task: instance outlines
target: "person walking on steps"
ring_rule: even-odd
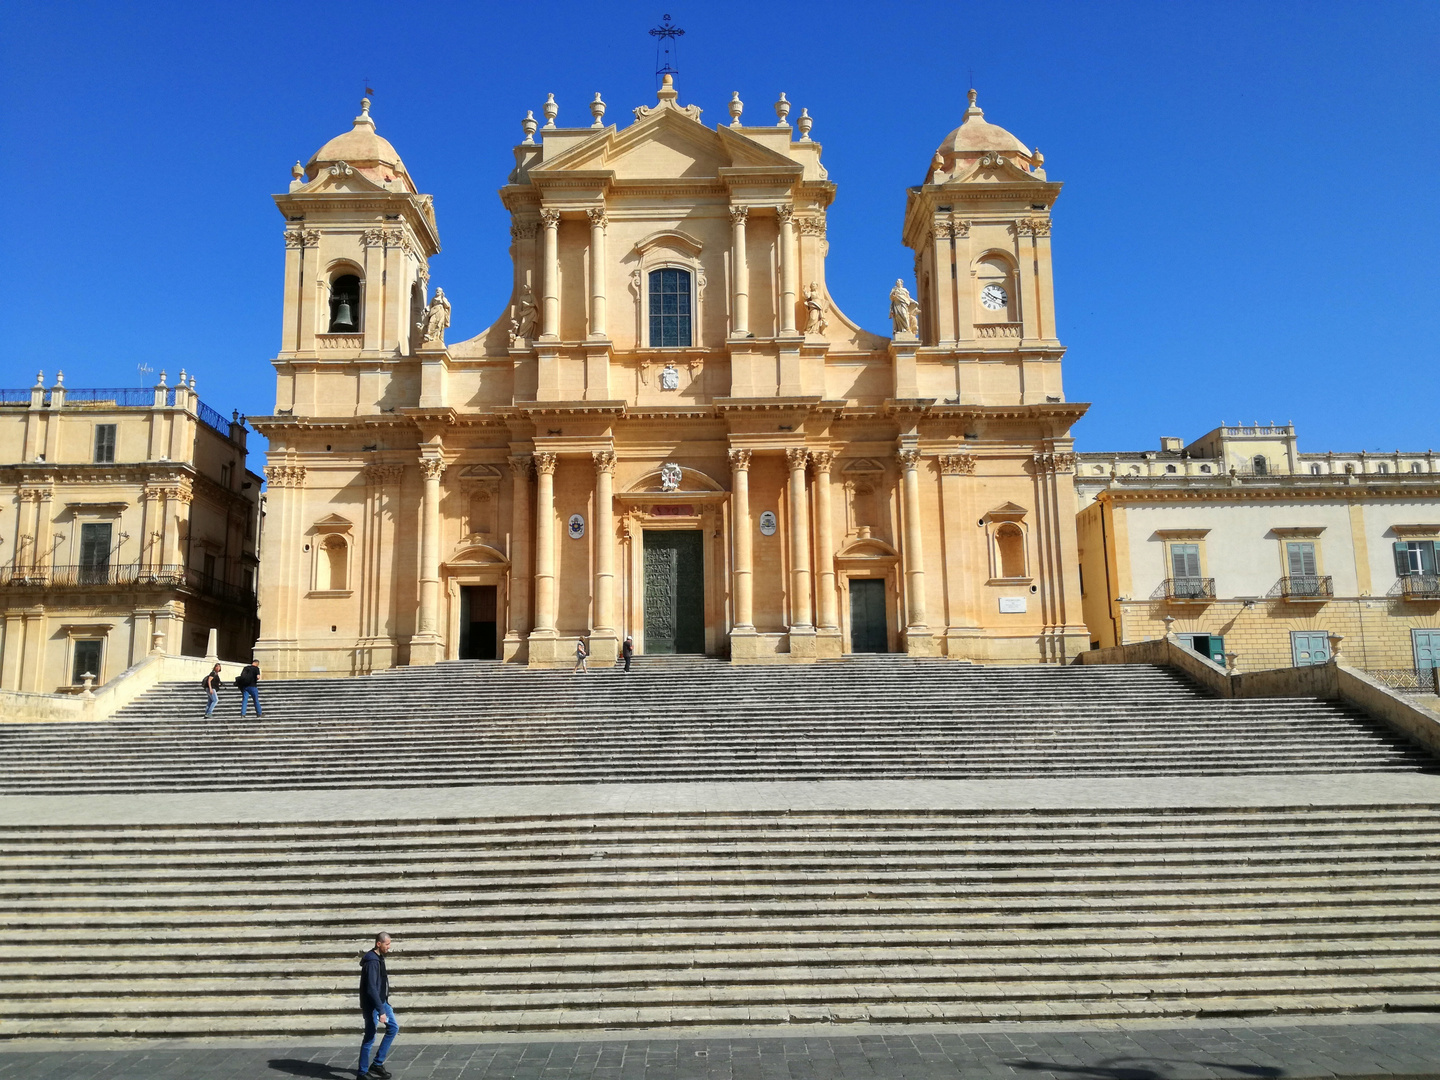
[[[578,673],[588,673],[587,661],[589,654],[588,645],[583,637],[577,637],[576,654],[576,662],[571,674]]]
[[[258,683],[260,676],[260,668],[257,661],[252,658],[251,663],[244,668],[236,679],[236,684],[241,693],[241,718],[245,717],[247,701],[253,699],[255,716],[259,718],[262,714],[258,690]]]
[[[208,694],[208,702],[204,718],[211,718],[218,701],[218,692],[222,684],[221,675],[221,665],[216,663],[211,672],[201,681]]]
[[[392,947],[391,935],[382,932],[376,936],[373,949],[363,954],[360,961],[361,973],[359,987],[360,1007],[364,1020],[364,1032],[357,1073],[358,1080],[388,1080],[393,1075],[384,1066],[384,1062],[399,1031],[399,1025],[394,1012],[388,1001],[388,977],[385,964],[385,956]],[[383,1024],[386,1029],[373,1061],[366,1067],[378,1027]]]
[[[634,652],[633,638],[627,635],[622,646],[623,670],[628,673],[631,669],[631,662]]]

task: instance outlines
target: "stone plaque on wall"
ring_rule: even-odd
[[[1023,597],[999,597],[999,613],[1025,613],[1027,610],[1027,598]]]

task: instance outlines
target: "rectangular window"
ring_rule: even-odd
[[[1199,550],[1199,545],[1195,543],[1178,543],[1170,545],[1172,576],[1179,579],[1196,579],[1201,578]]]
[[[1286,542],[1286,550],[1288,573],[1290,577],[1315,577],[1318,573],[1315,546],[1314,542],[1304,541]]]
[[[83,683],[85,674],[93,676],[98,684],[101,678],[101,665],[103,640],[77,640],[74,644],[74,656],[72,674],[72,683],[78,685]]]
[[[215,555],[206,552],[203,556],[203,573],[207,579],[212,579],[215,577],[216,565],[217,560]]]
[[[94,457],[94,463],[111,463],[115,462],[116,438],[117,425],[113,424],[97,424],[95,428]]]
[[[81,525],[79,560],[79,565],[82,583],[103,583],[107,580],[110,562],[112,525],[108,523],[85,523]]]
[[[226,463],[221,465],[221,477],[220,482],[222,487],[229,489],[230,485],[231,468],[230,464]]]
[[[1436,542],[1431,540],[1403,541],[1395,543],[1394,550],[1397,577],[1405,577],[1415,575],[1434,575],[1437,571]]]
[[[649,273],[649,313],[650,347],[690,347],[692,343],[691,300],[691,274],[685,269],[665,268]]]

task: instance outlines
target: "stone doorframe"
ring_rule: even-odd
[[[504,629],[508,624],[510,562],[501,551],[486,544],[468,544],[440,566],[441,579],[446,608],[444,615],[444,657],[448,660],[457,660],[460,640],[460,588],[468,586],[496,586],[497,655],[504,655]]]
[[[835,557],[836,584],[839,591],[841,642],[843,654],[852,653],[850,590],[850,579],[878,579],[885,581],[885,604],[887,639],[887,650],[892,653],[903,652],[901,616],[901,584],[898,570],[900,561],[899,554],[886,542],[867,536],[853,538]]]
[[[632,636],[637,656],[644,653],[644,566],[643,533],[647,530],[700,530],[703,534],[705,655],[721,655],[726,649],[731,621],[728,585],[730,574],[729,546],[726,541],[729,491],[626,492],[614,496],[619,505],[620,541],[625,546],[621,586],[621,638]]]

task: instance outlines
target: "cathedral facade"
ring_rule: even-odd
[[[1050,215],[1061,185],[1047,179],[1040,156],[970,105],[908,193],[901,238],[914,255],[914,289],[877,273],[876,291],[890,291],[890,334],[866,332],[840,311],[826,290],[827,208],[835,195],[807,114],[791,120],[782,94],[775,125],[747,126],[737,99],[729,122],[707,127],[666,78],[656,100],[625,125],[606,125],[598,94],[590,127],[557,127],[553,101],[529,120],[500,197],[511,215],[513,284],[490,328],[468,341],[445,343],[452,299],[429,287],[428,260],[440,249],[435,209],[363,106],[351,129],[320,148],[276,202],[285,219],[284,313],[275,414],[251,420],[270,441],[259,657],[270,675],[330,674],[460,658],[494,658],[537,666],[569,664],[583,636],[597,661],[612,661],[628,635],[639,653],[704,653],[749,663],[808,662],[855,652],[897,652],[989,662],[1062,662],[1090,645],[1080,606],[1071,429],[1086,407],[1065,402],[1051,284]]]

